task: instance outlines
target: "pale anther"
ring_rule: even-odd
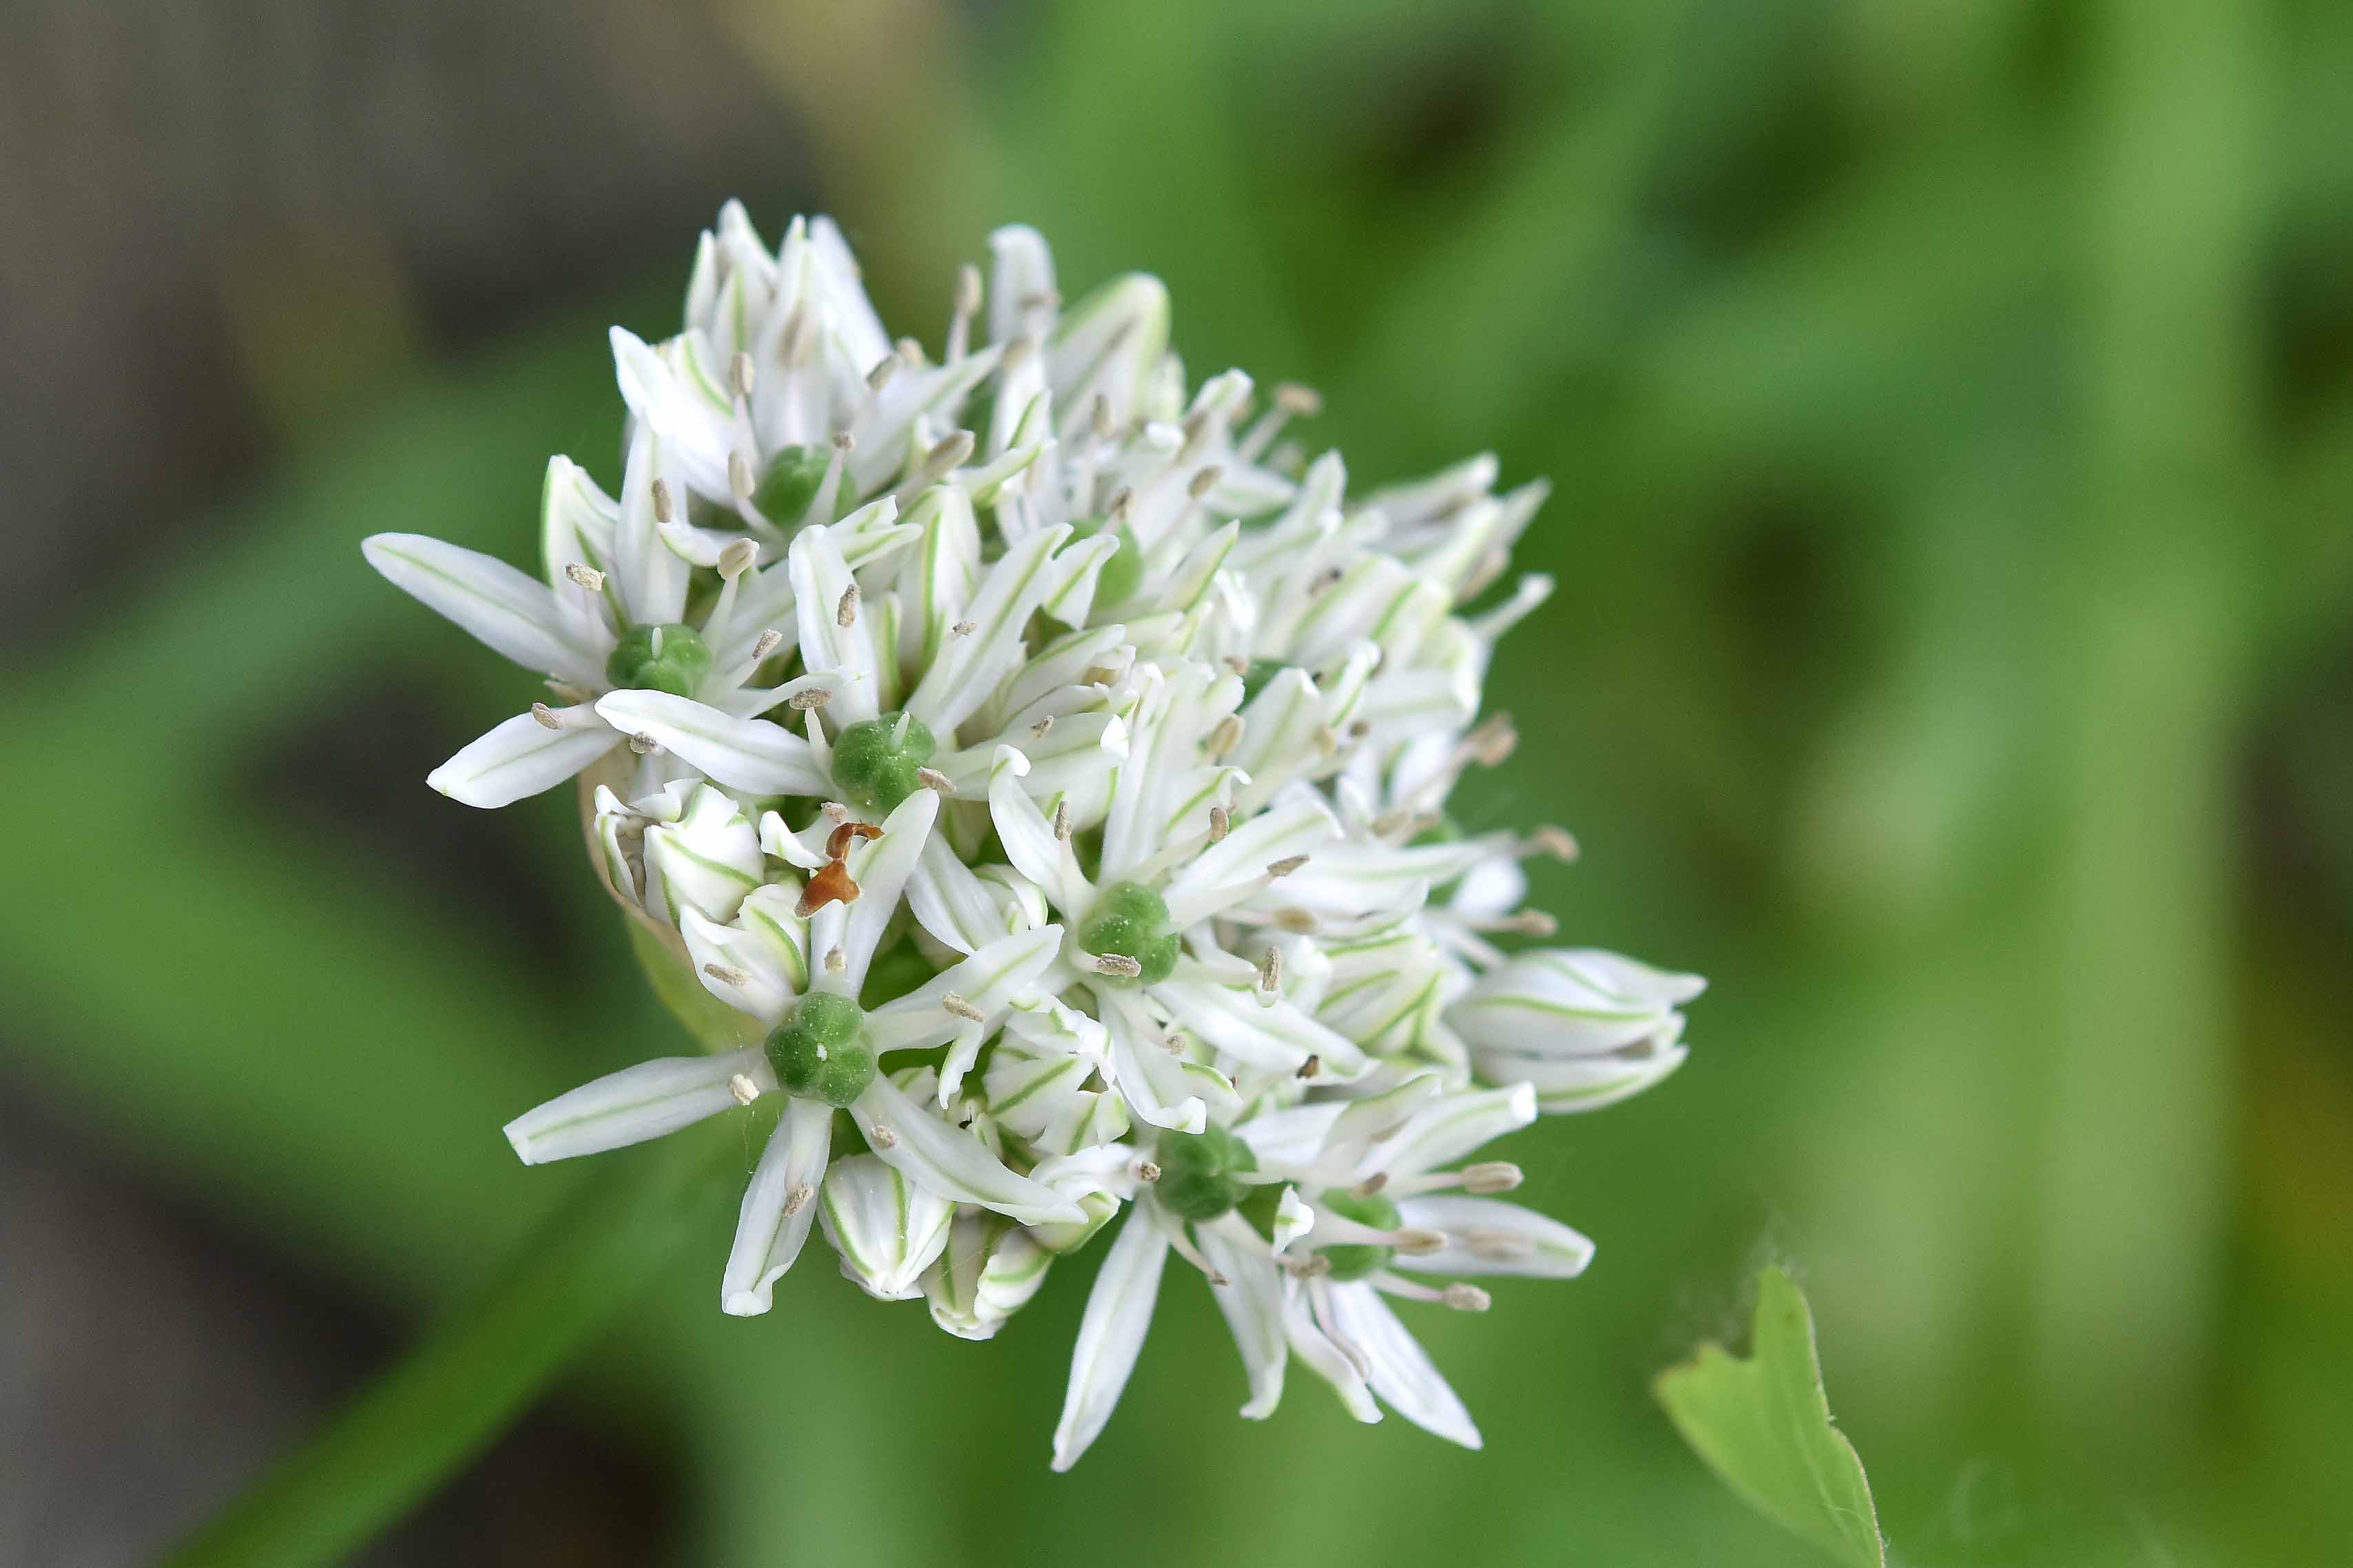
[[[847,430],[841,430],[835,433],[831,438],[831,444],[837,450],[846,454],[854,450],[856,446],[856,439],[852,433]]]
[[[1389,1173],[1382,1172],[1374,1174],[1358,1183],[1353,1190],[1355,1195],[1360,1198],[1372,1196],[1386,1188],[1389,1182]]]
[[[733,540],[721,551],[717,565],[723,578],[736,578],[757,563],[758,545],[750,539]]]
[[[1430,1256],[1443,1250],[1447,1245],[1447,1238],[1441,1232],[1409,1226],[1396,1233],[1393,1245],[1399,1254],[1410,1257]]]
[[[1312,1079],[1320,1073],[1320,1054],[1310,1054],[1297,1070],[1295,1076],[1303,1079]]]
[[[928,767],[918,767],[916,773],[917,781],[924,787],[943,795],[953,795],[957,793],[953,783],[945,774]]]
[[[960,619],[952,624],[949,628],[951,635],[961,637],[972,635],[977,628],[976,623],[969,619]]]
[[[1271,946],[1264,952],[1258,972],[1258,988],[1269,994],[1279,994],[1282,988],[1283,969],[1282,949]]]
[[[1137,1160],[1133,1166],[1134,1173],[1137,1180],[1147,1184],[1156,1183],[1161,1177],[1161,1169],[1156,1163],[1149,1160]]]
[[[1094,956],[1093,966],[1096,972],[1110,976],[1124,978],[1138,978],[1143,972],[1141,963],[1134,958],[1114,953],[1106,953]]]
[[[1510,1162],[1480,1162],[1466,1167],[1461,1173],[1465,1192],[1479,1195],[1488,1195],[1514,1190],[1523,1184],[1524,1173],[1517,1164]]]
[[[749,984],[754,977],[749,972],[739,967],[715,963],[710,963],[703,965],[703,973],[724,984],[740,987]]]
[[[1043,717],[1029,727],[1029,731],[1033,738],[1042,739],[1050,733],[1054,722],[1054,718],[1050,714]]]
[[[847,629],[856,623],[860,590],[853,581],[843,592],[837,607],[837,626]]]
[[[1323,398],[1315,390],[1302,384],[1292,382],[1278,383],[1271,395],[1274,406],[1289,414],[1311,417],[1320,414],[1323,407]]]
[[[628,739],[629,748],[636,755],[648,756],[660,753],[661,746],[650,737],[641,733],[631,735]]]
[[[730,1078],[728,1084],[731,1094],[739,1104],[748,1106],[759,1097],[761,1091],[757,1084],[745,1074],[736,1073]]]
[[[1188,493],[1192,499],[1198,500],[1207,496],[1222,479],[1222,468],[1211,464],[1197,471],[1189,481],[1187,487]]]
[[[828,687],[813,687],[796,693],[787,700],[787,706],[796,710],[804,712],[822,709],[831,700],[833,693]]]
[[[810,1184],[795,1184],[787,1193],[783,1213],[787,1217],[795,1215],[815,1196],[815,1189]]]
[[[1442,1293],[1442,1299],[1447,1306],[1457,1310],[1481,1312],[1488,1311],[1492,1305],[1492,1298],[1486,1290],[1474,1285],[1459,1281],[1447,1285]]]
[[[1576,839],[1567,829],[1555,825],[1544,825],[1529,836],[1528,844],[1534,851],[1546,855],[1564,862],[1573,862],[1578,857],[1579,847]]]
[[[731,360],[731,381],[735,396],[748,400],[753,395],[756,379],[754,361],[748,353],[738,351]]]
[[[1106,512],[1114,522],[1125,522],[1132,507],[1134,497],[1132,488],[1123,487],[1113,492],[1107,502]]]
[[[887,1150],[894,1148],[900,1143],[900,1137],[893,1129],[884,1123],[875,1123],[869,1132],[869,1141],[879,1150]]]
[[[658,524],[667,524],[671,521],[673,510],[671,494],[667,479],[657,477],[651,482],[651,502],[655,520]]]
[[[592,593],[602,592],[606,575],[601,572],[578,563],[573,563],[565,567],[565,574],[569,580],[577,585]]]
[[[752,650],[752,658],[754,663],[765,661],[785,640],[781,633],[774,628],[763,629]]]
[[[838,945],[828,949],[823,959],[824,966],[828,973],[839,974],[846,972],[847,964],[846,956],[842,949]]]
[[[1220,759],[1229,754],[1240,743],[1245,732],[1244,722],[1239,715],[1230,713],[1224,716],[1213,728],[1204,742],[1205,750],[1211,760]]]
[[[728,476],[731,491],[738,501],[749,501],[756,490],[756,479],[749,460],[741,451],[730,451],[728,462]]]
[[[1309,863],[1311,857],[1305,854],[1298,854],[1270,863],[1266,868],[1266,873],[1270,878],[1280,879],[1292,874]]]
[[[562,718],[545,703],[534,701],[532,705],[531,711],[534,720],[543,726],[551,730],[559,730],[563,728]]]
[[[902,362],[898,356],[891,355],[879,360],[866,374],[866,383],[871,391],[879,393],[887,384],[897,371]]]
[[[1052,821],[1054,836],[1059,840],[1066,841],[1070,839],[1072,830],[1067,801],[1058,801]]]
[[[1211,843],[1221,842],[1229,832],[1230,816],[1229,808],[1223,805],[1215,805],[1210,808],[1210,823],[1208,830],[1208,838]]]
[[[984,1013],[958,993],[949,992],[941,997],[939,1005],[951,1015],[976,1022],[985,1022],[987,1016]]]

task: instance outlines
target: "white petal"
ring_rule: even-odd
[[[1046,891],[1050,899],[1068,916],[1080,919],[1093,902],[1093,890],[1077,866],[1075,855],[1067,841],[1060,840],[1020,784],[1030,769],[1025,755],[1011,746],[998,746],[989,784],[990,815],[1013,868]]]
[[[1365,1379],[1351,1358],[1327,1337],[1308,1309],[1303,1289],[1294,1286],[1286,1290],[1284,1322],[1289,1347],[1306,1364],[1335,1389],[1351,1415],[1364,1424],[1378,1423],[1383,1417]]]
[[[760,1048],[749,1047],[718,1055],[656,1059],[609,1074],[547,1102],[509,1123],[503,1131],[523,1163],[535,1164],[621,1147],[655,1138],[739,1105],[729,1081],[741,1073],[765,1092],[778,1087]]]
[[[865,841],[850,857],[849,870],[860,888],[860,897],[849,907],[839,941],[847,967],[839,979],[847,994],[856,996],[917,864],[938,814],[940,796],[928,789],[917,789],[902,801],[882,823],[882,837]]]
[[[1194,1238],[1205,1257],[1229,1281],[1223,1286],[1212,1283],[1212,1295],[1235,1340],[1249,1379],[1250,1397],[1239,1413],[1247,1419],[1264,1419],[1273,1412],[1282,1398],[1288,1349],[1282,1321],[1282,1285],[1277,1266],[1262,1251],[1247,1222],[1232,1213],[1194,1228]]]
[[[1303,786],[1284,795],[1262,814],[1233,825],[1224,839],[1207,847],[1171,879],[1165,892],[1172,923],[1182,928],[1215,914],[1260,890],[1268,866],[1302,854],[1310,855],[1339,836],[1340,826],[1316,790]]]
[[[1568,1279],[1580,1275],[1594,1256],[1595,1245],[1579,1232],[1546,1215],[1503,1200],[1453,1193],[1438,1193],[1405,1199],[1398,1205],[1404,1225],[1440,1232],[1448,1237],[1448,1245],[1437,1253],[1395,1257],[1394,1267],[1446,1275],[1496,1274]]]
[[[1319,1060],[1319,1072],[1340,1081],[1355,1077],[1365,1065],[1365,1057],[1354,1043],[1316,1022],[1284,1001],[1263,1006],[1251,995],[1225,986],[1169,982],[1154,987],[1154,994],[1176,1016],[1176,1020],[1214,1048],[1254,1068],[1294,1072],[1312,1056]]]
[[[828,716],[845,726],[876,717],[881,710],[881,664],[873,628],[881,618],[871,607],[858,609],[849,626],[840,626],[842,602],[855,581],[834,540],[832,527],[805,527],[794,539],[787,556],[802,662],[807,670],[839,670],[844,679],[828,708]]]
[[[885,1075],[880,1074],[849,1109],[876,1153],[923,1188],[952,1201],[979,1204],[1026,1224],[1080,1221],[1085,1217],[1077,1205],[1039,1183],[1009,1171],[969,1132],[943,1121],[932,1110],[908,1096]]]
[[[1063,936],[1062,927],[1050,925],[1002,937],[936,976],[913,992],[872,1009],[871,1017],[885,1018],[902,1013],[937,1009],[943,998],[953,992],[985,1016],[987,1026],[994,1027],[1003,1012],[1023,998],[1057,956]]]
[[[753,1316],[771,1310],[774,1283],[791,1268],[804,1244],[819,1205],[815,1194],[825,1174],[829,1152],[832,1108],[822,1101],[791,1099],[771,1136],[744,1195],[733,1243],[722,1280],[723,1310],[733,1316]],[[802,1195],[797,1205],[791,1202],[796,1190]]]
[[[620,743],[622,736],[606,726],[591,707],[582,706],[553,710],[563,727],[551,729],[530,712],[505,721],[468,745],[427,776],[428,786],[463,804],[488,809],[543,792],[573,777]]]
[[[1022,540],[986,570],[978,594],[964,614],[976,628],[966,636],[951,637],[905,706],[937,734],[949,734],[986,700],[1004,678],[1028,658],[1021,632],[1052,584],[1047,567],[1051,552],[1071,536],[1067,526],[1058,526]]]
[[[819,1198],[821,1224],[839,1256],[843,1272],[871,1294],[884,1300],[907,1300],[921,1294],[920,1278],[945,1245],[955,1207],[942,1196],[910,1181],[899,1169],[870,1153],[836,1161],[825,1175]]]
[[[1367,1360],[1367,1382],[1379,1397],[1412,1423],[1435,1435],[1475,1450],[1483,1445],[1470,1415],[1427,1355],[1370,1283],[1355,1282],[1332,1286],[1331,1298],[1335,1325]]]
[[[600,688],[605,679],[602,655],[581,640],[576,626],[568,620],[547,585],[495,558],[422,535],[384,532],[363,541],[364,558],[388,580],[520,666]]]
[[[1149,1327],[1168,1249],[1166,1238],[1148,1215],[1133,1211],[1106,1256],[1090,1295],[1077,1338],[1064,1406],[1055,1433],[1052,1468],[1058,1472],[1071,1469],[1107,1423],[1130,1377]]]
[[[1522,1083],[1504,1089],[1464,1090],[1440,1095],[1417,1110],[1393,1138],[1378,1145],[1367,1163],[1398,1174],[1419,1173],[1447,1164],[1504,1133],[1528,1125],[1536,1116],[1535,1092]]]
[[[691,700],[656,690],[633,689],[611,692],[599,700],[596,710],[616,730],[651,740],[722,784],[761,795],[825,795],[831,789],[830,780],[806,740],[768,721],[737,719]]]

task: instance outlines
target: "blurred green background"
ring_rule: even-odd
[[[1488,449],[1557,487],[1522,554],[1561,591],[1507,646],[1490,690],[1526,742],[1471,799],[1475,819],[1567,822],[1588,852],[1540,885],[1569,936],[1708,973],[1689,1067],[1643,1100],[1518,1135],[1535,1198],[1600,1242],[1586,1279],[1502,1289],[1492,1315],[1415,1319],[1490,1438],[1471,1456],[1392,1422],[1362,1431],[1303,1373],[1275,1420],[1237,1422],[1243,1384],[1206,1292],[1176,1277],[1119,1418],[1073,1476],[1046,1474],[1048,1440],[1092,1259],[1075,1261],[989,1346],[867,1301],[814,1250],[761,1321],[714,1310],[726,1214],[585,1354],[545,1407],[364,1560],[373,1563],[1799,1563],[1810,1559],[1732,1500],[1678,1443],[1645,1391],[1654,1370],[1737,1324],[1755,1264],[1790,1261],[1813,1295],[1831,1394],[1904,1563],[2324,1564],[2353,1541],[2353,8],[2321,3],[1820,0],[1097,4],[343,5],[230,0],[184,8],[34,3],[0,16],[0,468],[5,468],[0,970],[0,1564],[139,1563],[206,1515],[485,1277],[589,1172],[516,1167],[497,1127],[557,1089],[681,1042],[645,996],[559,795],[485,818],[427,792],[422,774],[530,689],[363,568],[363,533],[412,528],[525,560],[549,452],[613,471],[620,414],[601,328],[672,331],[696,227],[739,194],[771,237],[795,209],[839,216],[892,328],[938,342],[955,268],[1004,220],[1048,232],[1068,290],[1133,267],[1167,279],[1188,368],[1310,382],[1360,484]]]

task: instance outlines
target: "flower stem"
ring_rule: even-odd
[[[719,1151],[734,1153],[733,1141],[679,1135],[591,1182],[554,1215],[512,1263],[410,1355],[373,1384],[299,1451],[280,1461],[165,1559],[165,1568],[287,1568],[338,1561],[396,1520],[493,1439],[608,1319],[629,1300],[701,1226],[688,1222],[730,1190]]]

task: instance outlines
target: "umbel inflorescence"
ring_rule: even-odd
[[[1473,1153],[1542,1112],[1594,1110],[1656,1083],[1684,1058],[1681,1007],[1703,983],[1592,949],[1498,949],[1495,936],[1549,937],[1553,921],[1523,907],[1525,857],[1574,852],[1565,832],[1463,833],[1446,811],[1457,778],[1512,749],[1509,721],[1479,711],[1496,639],[1546,595],[1543,578],[1497,584],[1544,487],[1494,495],[1492,457],[1350,500],[1338,453],[1308,460],[1279,437],[1316,398],[1228,371],[1188,391],[1158,280],[1125,276],[1063,310],[1043,239],[1020,226],[993,236],[993,277],[964,269],[941,357],[886,334],[835,226],[796,219],[772,253],[733,204],[697,250],[681,333],[658,345],[611,333],[628,436],[618,498],[559,456],[545,478],[540,578],[429,537],[379,534],[364,549],[385,576],[547,681],[549,697],[468,745],[427,780],[457,801],[494,807],[577,778],[593,858],[659,989],[710,1050],[643,1063],[558,1096],[505,1129],[528,1163],[637,1143],[712,1116],[773,1117],[721,1279],[724,1311],[757,1315],[818,1225],[850,1278],[879,1299],[924,1298],[941,1328],[986,1340],[1038,1291],[1054,1259],[1095,1244],[1104,1251],[1079,1336],[1052,1462],[1067,1468],[1103,1429],[1137,1358],[1169,1255],[1203,1275],[1237,1342],[1255,1418],[1274,1409],[1294,1355],[1367,1422],[1386,1405],[1435,1434],[1476,1447],[1478,1431],[1389,1302],[1486,1310],[1483,1276],[1574,1277],[1593,1249],[1574,1229],[1502,1199],[1520,1171]]]

